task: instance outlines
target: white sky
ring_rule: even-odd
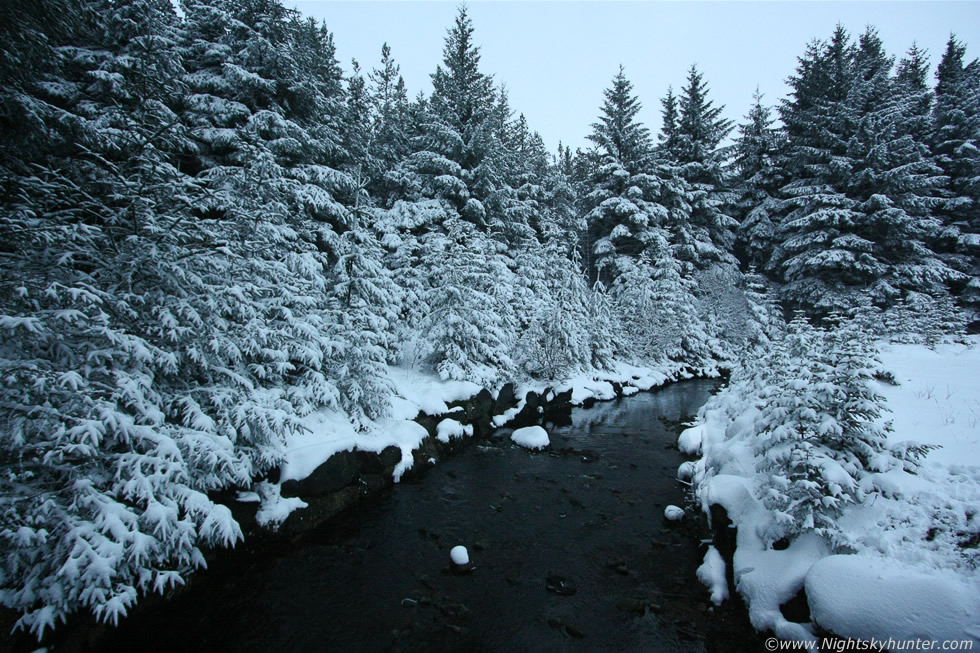
[[[585,139],[598,115],[603,92],[622,63],[644,107],[639,116],[655,135],[660,125],[660,100],[670,84],[679,91],[691,63],[697,63],[709,83],[713,100],[726,106],[726,116],[740,123],[757,85],[771,106],[787,93],[785,79],[793,73],[807,43],[813,38],[828,39],[839,21],[856,38],[869,23],[877,27],[889,53],[901,56],[914,41],[928,51],[934,71],[951,31],[966,44],[968,61],[980,53],[980,2],[830,2],[759,1],[755,2],[601,2],[472,0],[467,4],[482,57],[482,70],[507,86],[514,113],[524,113],[532,129],[539,131],[551,151],[561,141],[574,147],[588,147]],[[431,92],[430,75],[441,61],[444,38],[457,13],[457,1],[414,2],[321,0],[290,3],[285,4],[324,21],[334,35],[341,64],[349,72],[351,58],[356,58],[365,72],[379,65],[381,44],[388,41],[412,97],[420,90]]]

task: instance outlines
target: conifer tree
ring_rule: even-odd
[[[370,83],[370,100],[372,104],[372,159],[376,167],[371,170],[369,188],[371,196],[385,206],[389,206],[394,196],[394,190],[386,178],[387,173],[409,154],[408,98],[405,83],[391,53],[390,47],[385,43],[382,47],[380,67],[373,70],[368,76]]]
[[[788,136],[788,166],[792,180],[783,190],[787,197],[780,223],[774,267],[785,282],[785,298],[824,314],[870,301],[884,307],[900,300],[903,293],[916,289],[935,295],[946,293],[945,284],[956,276],[928,247],[937,226],[933,209],[939,202],[941,178],[921,144],[915,142],[910,114],[916,102],[891,78],[892,61],[872,28],[862,35],[855,47],[840,26],[828,44],[812,44],[791,82],[794,87],[794,100],[784,102],[782,113]]]
[[[586,199],[588,234],[587,241],[591,256],[590,278],[610,284],[623,269],[631,268],[631,263],[622,257],[638,257],[650,239],[652,231],[662,228],[667,213],[655,200],[660,191],[659,181],[646,173],[651,146],[648,130],[634,119],[642,106],[637,97],[632,94],[632,86],[621,66],[610,87],[604,93],[605,99],[599,121],[593,124],[593,132],[588,137],[597,147],[601,162],[590,181],[592,187]]]
[[[679,119],[677,101],[672,89],[669,85],[666,95],[661,99],[662,111],[661,109],[662,123],[661,131],[658,135],[658,153],[662,158],[673,161],[679,158]]]
[[[686,182],[685,199],[689,207],[688,220],[674,223],[675,254],[690,268],[702,270],[715,263],[733,264],[734,229],[738,224],[729,214],[734,199],[728,187],[724,166],[727,156],[727,149],[718,149],[732,128],[732,122],[720,116],[724,106],[716,106],[708,97],[708,86],[696,66],[692,66],[678,103],[679,109],[676,127],[676,145],[671,150],[672,157],[666,161],[678,167],[678,175]]]
[[[774,244],[775,226],[773,221],[777,219],[779,196],[779,190],[786,182],[781,160],[783,140],[778,130],[773,127],[775,120],[771,115],[771,109],[762,103],[762,95],[757,89],[745,123],[739,125],[740,137],[735,147],[735,167],[739,182],[738,187],[741,195],[737,208],[740,219],[737,235],[735,250],[743,264],[765,270]]]
[[[980,62],[964,63],[965,46],[951,35],[937,70],[936,98],[933,111],[933,125],[932,150],[938,164],[949,179],[949,195],[944,204],[942,215],[945,226],[941,246],[950,264],[969,279],[961,293],[961,300],[975,315],[980,309],[980,284],[977,280],[980,273],[980,223],[977,216],[980,203]]]

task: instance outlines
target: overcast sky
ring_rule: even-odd
[[[512,109],[526,115],[532,129],[539,131],[551,151],[561,141],[574,147],[586,147],[591,124],[596,120],[605,89],[622,63],[644,106],[639,118],[655,133],[660,124],[660,99],[670,85],[679,90],[692,63],[697,63],[709,84],[714,102],[725,104],[727,117],[741,122],[757,85],[772,105],[788,92],[784,81],[793,71],[808,41],[814,38],[828,39],[839,21],[856,37],[870,24],[876,26],[890,54],[902,55],[915,41],[929,53],[934,71],[951,31],[967,44],[968,60],[980,53],[980,2],[652,2],[596,2],[472,0],[467,5],[481,52],[481,69],[508,87]],[[405,2],[319,0],[294,3],[303,14],[325,20],[334,36],[340,61],[349,72],[351,58],[356,58],[366,72],[378,64],[382,42],[388,42],[413,97],[418,91],[431,92],[430,75],[441,61],[445,35],[457,12],[457,1]]]

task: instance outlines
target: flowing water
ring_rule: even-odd
[[[100,639],[98,650],[329,651],[505,651],[598,650],[637,651],[758,650],[758,643],[737,607],[712,608],[694,574],[704,550],[692,513],[680,527],[664,522],[663,511],[667,504],[684,504],[686,490],[674,477],[682,458],[674,446],[681,421],[693,415],[717,384],[701,380],[678,383],[661,390],[573,411],[572,425],[550,429],[551,450],[532,454],[509,443],[506,430],[433,467],[422,479],[396,486],[388,499],[362,509],[295,545],[252,558],[230,570],[209,572],[173,600],[140,612]],[[465,545],[475,568],[464,574],[450,573],[450,548]]]

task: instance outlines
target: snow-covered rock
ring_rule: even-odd
[[[668,505],[664,511],[664,516],[667,520],[672,521],[678,521],[684,518],[686,512],[681,508],[674,505]]]
[[[447,418],[440,421],[436,428],[437,433],[436,438],[443,443],[447,443],[454,438],[461,438],[465,436],[472,436],[473,432],[473,425],[467,425],[465,426],[458,421],[450,418]]]
[[[695,455],[700,452],[705,426],[703,423],[684,430],[678,438],[678,447],[682,453],[689,455]]]
[[[697,570],[697,577],[710,591],[712,603],[719,607],[729,597],[729,590],[726,575],[726,565],[721,555],[714,546],[709,546],[701,565]]]
[[[541,449],[547,447],[550,443],[549,437],[545,429],[539,426],[532,426],[516,429],[511,436],[512,441],[520,446],[531,449]]]
[[[466,547],[461,545],[457,545],[451,549],[450,556],[452,563],[458,566],[463,566],[468,565],[470,561]]]
[[[686,461],[679,466],[677,473],[677,479],[684,481],[689,481],[694,477],[697,470],[697,464],[690,461]]]

